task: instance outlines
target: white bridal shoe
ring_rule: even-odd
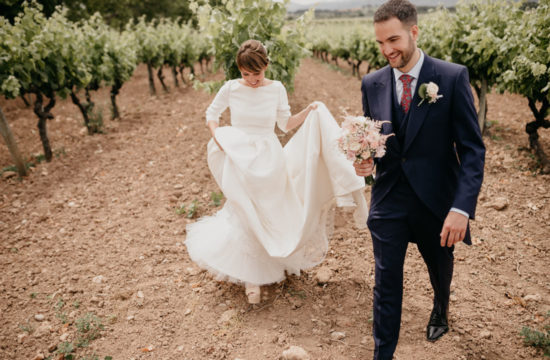
[[[251,284],[246,282],[245,287],[245,293],[250,304],[256,304],[260,303],[261,299],[261,291],[260,286]]]

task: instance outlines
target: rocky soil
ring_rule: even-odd
[[[209,137],[203,114],[213,96],[184,86],[167,94],[149,95],[145,68],[139,68],[131,81],[123,87],[119,101],[123,119],[108,121],[108,95],[105,90],[96,95],[97,104],[104,107],[105,134],[88,136],[82,126],[81,116],[71,101],[59,101],[47,129],[56,156],[51,163],[39,162],[28,177],[21,180],[4,171],[0,186],[0,359],[57,359],[72,349],[76,358],[153,359],[366,359],[372,356],[373,345],[371,324],[373,275],[372,243],[368,231],[355,229],[347,212],[339,210],[329,255],[320,266],[281,283],[263,287],[264,298],[260,306],[248,305],[241,286],[215,281],[191,262],[183,245],[186,224],[220,209],[211,201],[211,193],[219,191],[206,165],[205,147]],[[550,250],[550,176],[538,174],[536,161],[527,148],[526,122],[532,118],[526,101],[518,96],[489,94],[490,134],[485,137],[487,148],[486,175],[479,202],[476,222],[472,222],[473,246],[457,245],[450,313],[451,331],[435,344],[425,341],[425,328],[431,308],[431,291],[427,271],[415,246],[410,247],[406,258],[403,318],[396,359],[543,359],[542,351],[524,345],[520,332],[524,325],[541,331],[549,322],[550,300],[549,254]],[[344,112],[361,114],[360,82],[345,70],[338,71],[309,58],[301,66],[290,102],[295,112],[317,99],[324,102],[339,120]],[[20,100],[0,102],[22,151],[30,157],[41,152],[34,114]],[[6,146],[0,143],[0,169],[13,164]],[[541,141],[550,152],[550,132],[541,129]]]

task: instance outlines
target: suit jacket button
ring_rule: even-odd
[[[406,158],[402,158],[401,161],[403,163],[407,162],[406,161]]]

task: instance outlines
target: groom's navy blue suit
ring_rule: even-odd
[[[387,142],[387,154],[376,162],[376,180],[372,190],[370,210],[368,225],[372,235],[375,260],[374,319],[375,359],[391,359],[396,347],[400,328],[403,285],[403,265],[408,242],[416,242],[427,266],[434,293],[434,306],[446,312],[448,305],[453,268],[453,248],[441,247],[439,238],[443,223],[451,208],[462,210],[474,218],[477,199],[482,182],[485,150],[480,133],[466,67],[435,59],[425,55],[409,111],[405,114],[400,108],[396,93],[393,70],[388,66],[365,76],[362,82],[362,95],[364,115],[377,120],[391,120],[381,128],[384,134],[395,133]],[[418,92],[421,84],[432,82],[438,85],[441,96],[435,103],[421,102]],[[468,229],[464,242],[470,244],[470,234]]]

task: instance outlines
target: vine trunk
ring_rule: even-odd
[[[4,139],[17,168],[19,176],[26,176],[27,172],[23,158],[20,153],[10,128],[6,120],[3,112],[0,107],[0,133]]]
[[[56,101],[54,93],[50,95],[48,104],[44,108],[43,103],[43,96],[41,92],[37,91],[36,94],[36,98],[34,106],[34,111],[39,119],[38,124],[39,133],[41,141],[43,146],[44,154],[46,161],[50,162],[52,159],[52,152],[51,148],[47,134],[47,120],[54,118],[50,111],[54,106]]]
[[[548,99],[545,97],[539,110],[536,108],[536,100],[529,98],[529,107],[535,116],[535,120],[526,125],[526,131],[529,136],[529,142],[530,146],[534,151],[540,162],[541,166],[541,173],[546,174],[550,174],[550,160],[548,157],[539,141],[538,129],[542,127],[546,129],[550,128],[550,121],[545,119],[547,113],[550,105]]]

